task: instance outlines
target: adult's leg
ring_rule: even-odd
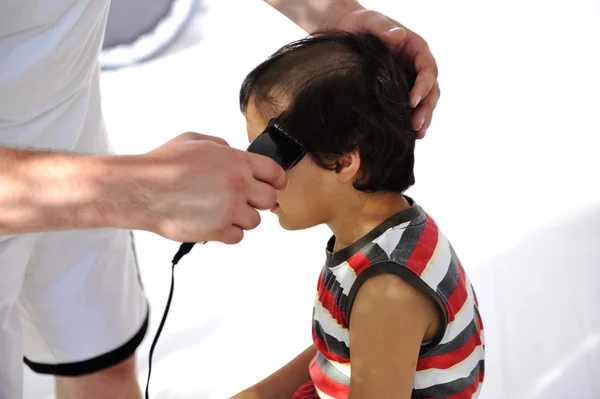
[[[21,399],[23,394],[23,368],[22,364],[23,352],[21,324],[16,304],[21,290],[26,269],[32,249],[35,243],[36,235],[24,235],[22,236],[0,236],[0,399]]]
[[[139,399],[141,395],[135,372],[135,352],[145,335],[148,322],[148,308],[139,277],[131,233],[125,230],[105,229],[70,231],[44,234],[38,241],[27,272],[28,277],[25,281],[18,304],[23,328],[25,361],[34,372],[57,375],[57,399],[77,399],[114,398]]]
[[[57,377],[56,382],[56,395],[57,399],[102,399],[106,398],[117,399],[138,399],[142,397],[135,371],[135,356],[131,356],[123,362],[104,370],[88,375],[76,377]]]

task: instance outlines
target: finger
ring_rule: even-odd
[[[247,153],[251,171],[255,178],[270,185],[274,188],[280,190],[284,189],[287,184],[287,177],[285,171],[275,162],[271,159],[265,156],[251,153]]]
[[[258,211],[248,204],[244,204],[238,208],[236,213],[233,219],[233,225],[237,226],[244,230],[251,230],[255,228],[260,224],[261,220],[260,213],[259,215]]]
[[[238,226],[231,226],[228,228],[224,229],[215,235],[214,241],[223,242],[221,243],[232,245],[241,242],[244,237],[244,233],[243,229]]]
[[[387,29],[386,33],[390,39],[385,41],[390,45],[397,46],[402,42],[410,39],[409,30],[403,25],[398,21],[394,19],[389,17],[384,17],[391,23],[391,27]]]
[[[363,24],[364,30],[374,34],[389,45],[396,45],[404,39],[407,33],[403,26],[395,21],[392,20],[380,13],[372,11],[367,11]]]
[[[416,55],[414,61],[414,65],[417,76],[412,90],[410,94],[410,103],[413,108],[417,107],[421,101],[427,97],[437,80],[438,76],[438,72],[437,65],[426,43],[423,40],[423,47]]]
[[[412,129],[418,132],[417,138],[423,138],[431,123],[433,113],[441,94],[438,82],[436,82],[429,94],[420,104],[413,114],[412,121]]]
[[[268,210],[272,208],[277,202],[277,194],[274,188],[270,185],[261,181],[255,180],[252,184],[249,190],[248,200],[248,204],[253,207],[257,209],[264,210]]]

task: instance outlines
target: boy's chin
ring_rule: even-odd
[[[289,231],[295,231],[308,229],[315,226],[317,224],[312,224],[306,221],[293,221],[281,216],[279,216],[279,223],[282,228]]]
[[[282,228],[288,231],[294,231],[306,229],[290,223],[283,223],[280,221],[279,223]]]

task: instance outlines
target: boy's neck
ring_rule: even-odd
[[[410,202],[401,194],[391,193],[362,194],[357,201],[350,201],[338,210],[339,211],[328,225],[335,237],[335,245],[332,251],[336,252],[352,244],[357,241],[390,217],[410,207]]]

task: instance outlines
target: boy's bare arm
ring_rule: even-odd
[[[309,364],[316,353],[316,348],[312,345],[283,367],[262,381],[230,398],[233,399],[287,399],[291,398],[298,388],[305,383],[310,380],[309,369]]]
[[[397,276],[390,274],[381,274],[367,280],[360,288],[351,310],[350,331],[351,362],[352,366],[349,399],[390,398],[407,399],[411,398],[417,363],[422,342],[432,339],[440,330],[439,313],[432,301],[419,291]]]

